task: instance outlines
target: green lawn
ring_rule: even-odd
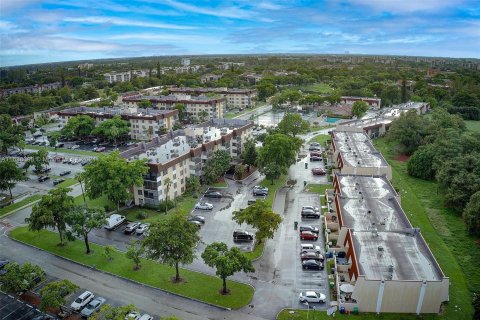
[[[308,184],[305,189],[305,191],[315,193],[317,193],[324,196],[326,188],[327,189],[331,189],[334,187],[330,184],[325,184],[327,185],[321,184]],[[326,201],[325,197],[320,197],[320,201],[322,206],[326,205]]]
[[[478,121],[466,120],[465,123],[468,130],[473,131],[480,132],[480,121]]]
[[[381,314],[379,315],[371,313],[362,313],[358,315],[353,315],[341,314],[337,311],[334,318],[330,316],[329,317],[325,311],[314,311],[312,308],[310,311],[306,310],[290,309],[284,309],[277,315],[277,320],[304,320],[308,319],[312,320],[339,319],[364,320],[399,320],[420,319],[424,319],[428,320],[432,319],[439,319],[440,317],[433,315],[423,315],[420,317],[415,315],[409,314]]]
[[[327,134],[321,134],[317,135],[310,140],[309,143],[316,142],[320,143],[322,146],[326,146],[326,142],[331,139],[331,136]]]
[[[197,202],[198,198],[185,195],[177,199],[177,208],[173,208],[167,211],[167,216],[164,211],[160,212],[150,209],[139,207],[136,206],[122,211],[122,214],[125,215],[128,221],[138,221],[151,223],[157,221],[162,220],[170,214],[177,212],[177,211],[185,215],[187,215],[193,208]],[[140,212],[143,212],[147,214],[147,218],[143,219],[140,219],[137,217]]]
[[[297,90],[301,90],[305,92],[311,93],[324,94],[330,94],[333,90],[334,89],[327,84],[325,83],[315,83],[313,84],[301,86],[297,86],[289,87],[289,89]]]
[[[103,209],[104,209],[106,205],[108,205],[110,209],[116,209],[116,205],[109,201],[106,196],[103,196],[96,199],[90,199],[86,196],[85,196],[88,207],[92,208]],[[75,197],[74,202],[76,205],[80,205],[84,203],[84,200],[82,195],[78,195],[80,196]]]
[[[445,274],[450,278],[450,301],[441,317],[445,319],[470,319],[473,313],[472,298],[469,290],[478,292],[480,287],[480,274],[477,263],[480,259],[480,250],[478,246],[477,239],[468,235],[461,217],[443,206],[443,195],[439,191],[436,183],[432,181],[427,181],[410,177],[406,171],[406,163],[393,160],[392,145],[387,144],[384,139],[378,139],[373,142],[377,148],[385,157],[392,167],[393,173],[393,185],[400,190],[402,207],[413,225],[420,228],[423,235]],[[457,312],[454,306],[458,306]]]
[[[284,186],[285,186],[288,177],[289,176],[283,175],[278,179],[274,180],[274,184],[272,185],[270,180],[265,179],[258,185],[265,187],[267,187],[269,190],[267,197],[266,197],[265,201],[271,205],[269,206],[273,206],[273,201],[275,196],[275,192],[280,188]]]
[[[231,292],[228,296],[219,294],[219,290],[223,286],[220,278],[184,269],[179,270],[184,282],[177,284],[172,283],[171,279],[175,274],[174,268],[143,258],[140,271],[133,271],[133,262],[125,257],[124,253],[117,251],[113,252],[113,261],[107,261],[103,255],[103,247],[95,244],[90,244],[93,251],[91,255],[86,255],[83,241],[77,240],[63,247],[57,245],[59,241],[58,234],[45,230],[38,232],[29,232],[26,226],[11,230],[10,235],[13,238],[35,246],[52,253],[105,271],[171,292],[221,306],[236,309],[248,304],[253,296],[254,290],[251,286],[233,281],[228,281],[227,285]]]
[[[74,150],[63,148],[57,148],[41,146],[31,145],[27,144],[25,148],[25,149],[29,149],[36,150],[45,149],[51,153],[54,152],[64,153],[68,154],[77,155],[94,156],[97,157],[98,153],[91,151],[78,150]]]
[[[63,187],[67,188],[72,186],[78,183],[78,182],[79,181],[74,178],[68,178],[63,182],[57,185],[56,187]],[[83,197],[82,200],[83,202]]]
[[[42,195],[36,194],[31,196],[30,196],[20,201],[2,208],[0,210],[0,218],[4,216],[21,207],[31,203],[37,200],[41,199]]]

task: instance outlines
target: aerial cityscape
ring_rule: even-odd
[[[476,0],[435,1],[431,0],[260,1],[114,0],[0,0],[0,320],[164,320],[239,319],[243,320],[376,319],[480,319],[480,39],[480,6]]]

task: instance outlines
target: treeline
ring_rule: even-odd
[[[480,234],[480,133],[466,130],[465,122],[457,115],[452,115],[442,108],[436,108],[430,118],[420,116],[414,111],[409,111],[393,122],[386,138],[397,143],[401,146],[401,151],[411,156],[407,164],[408,175],[426,180],[436,180],[445,194],[445,205],[463,216],[468,229],[471,234]]]

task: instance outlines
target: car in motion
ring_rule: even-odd
[[[312,168],[311,171],[313,175],[326,175],[326,173],[327,173],[325,169],[321,168]]]
[[[213,204],[211,204],[207,202],[200,202],[195,205],[195,209],[204,210],[212,210],[213,208]]]
[[[106,299],[102,297],[97,297],[89,303],[86,307],[82,309],[81,313],[80,313],[82,317],[87,318],[89,317],[99,310],[102,305],[106,302]]]
[[[304,260],[302,263],[302,268],[305,270],[323,270],[323,263],[319,261],[311,259],[312,260]]]
[[[214,191],[207,191],[204,195],[204,197],[209,198],[222,198],[222,194],[220,192]]]
[[[74,300],[70,306],[73,311],[79,311],[83,308],[94,299],[94,297],[93,293],[89,291],[86,291],[84,292]]]
[[[130,234],[136,230],[140,225],[140,223],[138,222],[132,222],[128,223],[124,230],[125,235],[126,234]]]
[[[304,232],[300,232],[300,239],[302,240],[306,240],[317,241],[318,239],[318,234],[308,231],[302,231]]]
[[[326,299],[326,295],[322,293],[316,291],[310,290],[302,292],[301,292],[299,296],[299,301],[303,303],[303,302],[314,303],[325,303]]]

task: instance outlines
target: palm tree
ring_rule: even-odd
[[[77,173],[75,176],[75,178],[80,184],[82,195],[84,201],[84,205],[87,209],[88,207],[85,196],[84,192],[83,183],[84,179],[84,175],[81,173]]]
[[[168,206],[169,194],[170,188],[173,182],[172,181],[168,176],[164,181],[164,183],[166,187],[166,193],[165,197],[166,201],[165,206],[165,213],[166,215],[168,210]]]

